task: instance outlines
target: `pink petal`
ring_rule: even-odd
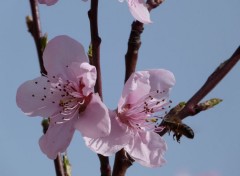
[[[87,62],[79,63],[73,62],[70,66],[70,68],[74,74],[74,76],[72,77],[78,78],[76,79],[81,80],[81,82],[84,86],[82,90],[83,91],[83,95],[87,96],[92,92],[94,92],[94,88],[96,81],[97,75],[96,68],[88,63]]]
[[[150,89],[149,80],[149,73],[146,71],[138,71],[140,72],[136,72],[131,75],[125,84],[123,90],[122,95],[118,104],[118,109],[122,109],[122,107],[126,104],[133,104],[140,99],[140,98],[148,93],[149,93]]]
[[[110,132],[111,125],[110,123],[110,119],[107,107],[103,104],[98,94],[92,94],[92,98],[85,111],[81,112],[77,121],[75,124],[75,128],[79,130],[82,134],[84,136],[92,138],[97,138],[105,136],[109,134]]]
[[[41,4],[45,4],[49,6],[52,5],[53,5],[59,0],[39,0],[37,1]]]
[[[71,141],[75,130],[74,129],[73,124],[75,121],[75,119],[73,119],[69,121],[61,124],[56,124],[55,121],[51,121],[50,125],[45,135],[42,136],[39,141],[39,144],[42,151],[44,153],[51,159],[55,159],[56,158],[58,153],[61,152],[59,153],[65,152]]]
[[[128,129],[125,126],[125,128],[119,125],[119,123],[116,119],[116,113],[114,112],[109,111],[111,120],[111,131],[109,135],[105,137],[95,139],[91,138],[84,137],[85,142],[88,147],[95,152],[101,154],[105,156],[109,156],[112,155],[123,148],[124,148],[124,146],[128,144],[131,137],[131,136]]]
[[[150,18],[150,14],[148,10],[144,0],[128,0],[128,3],[129,9],[134,18],[139,21],[145,24],[152,23],[151,19]]]
[[[138,132],[134,137],[134,138],[125,148],[125,149],[134,160],[138,162],[142,165],[148,167],[157,167],[161,166],[166,162],[163,156],[167,148],[166,144],[162,137],[161,137],[157,134],[153,132],[147,132],[141,131],[143,132]]]
[[[28,81],[24,83],[18,88],[16,97],[16,101],[17,105],[21,108],[24,113],[29,116],[37,116],[48,117],[59,110],[59,102],[61,98],[61,96],[60,92],[52,92],[50,89],[50,84],[47,77],[40,77],[33,80]]]
[[[63,35],[62,36],[58,36],[54,38],[48,42],[43,54],[44,65],[48,73],[48,76],[50,80],[52,76],[59,76],[66,80],[70,78],[68,74],[69,72],[68,68],[72,62],[80,62],[80,63],[84,62],[88,62],[88,60],[83,47],[80,43],[73,39],[67,36]]]
[[[151,91],[160,90],[158,91],[163,91],[163,90],[167,91],[172,88],[175,84],[176,81],[174,76],[173,73],[167,70],[163,69],[153,69],[148,71],[150,75],[149,81],[150,80]]]

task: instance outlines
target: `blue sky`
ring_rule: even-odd
[[[171,70],[175,75],[177,81],[171,95],[174,105],[181,101],[186,101],[200,88],[207,78],[219,64],[232,55],[240,43],[240,25],[239,21],[240,11],[240,0],[234,0],[205,0],[199,1],[181,0],[166,0],[162,5],[151,13],[153,24],[146,25],[142,37],[142,44],[139,55],[137,70],[141,70],[153,68],[165,68]],[[2,176],[13,176],[32,175],[36,176],[49,175],[54,175],[53,163],[39,150],[38,140],[42,133],[40,123],[41,117],[32,118],[25,116],[16,105],[15,100],[16,91],[19,85],[25,81],[40,76],[35,46],[32,38],[27,31],[25,20],[25,16],[30,14],[30,7],[28,1],[13,1],[3,1],[0,7],[0,62],[1,68],[0,80],[2,80],[0,91],[0,108],[2,112],[0,116],[1,121],[0,126],[0,171]],[[180,144],[172,140],[172,136],[165,135],[164,138],[169,146],[166,155],[167,164],[161,168],[149,169],[136,163],[128,170],[127,175],[156,176],[177,176],[178,171],[192,173],[188,176],[199,176],[203,173],[216,172],[221,176],[240,176],[239,164],[240,152],[239,128],[240,120],[239,112],[240,84],[239,80],[240,64],[238,63],[225,78],[204,100],[216,97],[224,99],[222,103],[214,108],[196,116],[187,118],[184,122],[191,126],[195,133],[195,138],[191,140],[182,137]],[[111,109],[116,108],[122,90],[124,79],[124,56],[126,52],[131,23],[133,19],[129,12],[126,3],[120,3],[116,0],[99,1],[99,32],[102,39],[101,50],[101,60],[104,102]],[[87,51],[90,39],[87,13],[89,6],[89,2],[85,3],[80,0],[59,1],[55,6],[48,7],[41,5],[40,10],[41,21],[43,33],[48,33],[49,39],[62,34],[69,35],[82,43]],[[68,154],[72,165],[73,175],[99,175],[99,162],[97,156],[86,147],[78,131],[69,147]],[[114,157],[110,157],[112,165]]]

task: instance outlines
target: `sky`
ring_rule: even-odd
[[[202,85],[219,64],[230,57],[240,44],[240,25],[239,21],[240,13],[240,0],[204,0],[200,1],[192,0],[166,0],[161,6],[151,12],[152,24],[146,25],[142,37],[142,44],[140,49],[137,70],[141,70],[157,68],[164,68],[172,71],[176,78],[176,84],[173,88],[170,98],[173,102],[173,106],[182,101],[187,101]],[[40,75],[35,44],[26,27],[25,17],[30,14],[30,6],[28,1],[10,0],[12,1],[2,1],[0,8],[0,20],[1,24],[0,33],[0,78],[1,82],[0,101],[0,172],[2,176],[30,176],[55,175],[53,164],[40,150],[38,143],[39,138],[42,134],[41,124],[41,117],[28,117],[17,107],[15,99],[18,86],[24,82]],[[214,108],[183,120],[196,132],[193,140],[182,137],[180,144],[173,140],[171,136],[167,135],[163,136],[169,146],[165,156],[167,163],[159,168],[146,168],[135,162],[127,171],[127,176],[204,176],[204,174],[211,174],[221,176],[240,176],[239,164],[240,152],[239,126],[240,122],[239,107],[240,91],[240,62],[230,72],[204,100],[212,98],[220,98],[224,101]],[[123,87],[125,70],[124,65],[124,58],[127,48],[127,43],[133,18],[128,10],[127,3],[121,3],[116,0],[99,1],[99,34],[102,39],[101,48],[101,62],[103,85],[103,96],[104,102],[111,110],[116,108]],[[40,19],[43,33],[47,33],[49,40],[58,35],[68,35],[82,43],[87,51],[90,40],[89,25],[87,14],[90,3],[79,0],[60,0],[56,5],[49,7],[40,5]],[[79,132],[76,132],[68,150],[68,154],[72,167],[72,176],[87,175],[95,176],[99,175],[99,162],[96,154],[89,150],[85,145]],[[113,167],[114,155],[110,159]]]

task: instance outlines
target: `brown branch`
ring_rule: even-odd
[[[135,72],[136,64],[137,64],[138,54],[139,49],[141,45],[141,33],[142,33],[144,29],[143,27],[143,23],[142,23],[138,21],[134,21],[132,24],[131,32],[129,38],[128,43],[128,47],[127,52],[125,56],[125,65],[126,69],[125,76],[125,82],[126,82],[132,73]]]
[[[91,6],[89,12],[88,10],[88,15],[90,23],[91,41],[91,50],[90,64],[94,65],[96,67],[97,73],[97,78],[95,86],[95,92],[97,92],[103,101],[102,90],[101,70],[100,63],[100,50],[101,38],[99,37],[98,28],[98,0],[91,0]],[[109,158],[102,155],[98,154],[98,157],[100,162],[100,166],[101,176],[111,176],[111,167],[109,163]]]
[[[131,166],[134,161],[128,154],[124,149],[121,149],[120,151],[116,153],[115,158],[115,159],[114,165],[113,172],[112,176],[124,176],[126,173],[127,169]]]
[[[144,28],[144,24],[138,21],[134,21],[132,24],[132,26],[128,42],[128,47],[127,52],[125,56],[125,68],[126,66],[125,75],[125,83],[127,80],[134,71],[135,73],[136,64],[137,66],[138,52],[139,51],[141,44],[141,33],[143,32]],[[163,1],[164,0],[148,0],[147,3],[146,2],[149,12],[153,9],[159,6]]]
[[[40,68],[40,71],[41,75],[47,75],[47,72],[45,68],[44,67],[42,55],[43,55],[43,48],[41,42],[41,35],[40,20],[39,15],[38,4],[37,0],[29,0],[31,8],[32,16],[33,20],[31,21],[27,21],[28,27],[29,32],[31,33],[34,39],[37,51],[39,64]]]
[[[140,48],[141,44],[141,35],[144,29],[144,24],[138,21],[133,21],[132,26],[128,42],[128,47],[127,52],[125,56],[125,68],[126,66],[125,75],[125,81],[123,82],[126,82],[133,72],[135,72],[136,67],[138,58],[138,52]],[[117,152],[115,156],[115,160],[113,170],[113,176],[124,176],[127,170],[132,164],[134,161],[127,153],[124,149],[123,149],[118,152]],[[153,9],[159,6],[163,1],[164,0],[147,0],[147,5],[149,12]]]
[[[41,75],[47,75],[47,72],[45,68],[44,67],[43,60],[42,55],[43,57],[43,50],[44,46],[42,46],[42,37],[40,23],[40,19],[39,15],[38,4],[37,0],[29,0],[31,8],[32,16],[33,19],[27,17],[27,23],[29,32],[30,32],[34,39],[38,55],[38,59],[40,67],[40,71]],[[54,161],[54,163],[56,174],[56,176],[64,176],[64,172],[62,160],[60,155],[59,153],[57,157]],[[47,128],[46,126],[43,126],[44,130],[43,128],[44,133],[46,132]]]
[[[100,163],[100,168],[101,176],[111,176],[111,168],[109,162],[109,158],[104,156],[100,154],[98,154],[99,159]]]
[[[189,116],[193,116],[216,105],[217,104],[223,100],[219,99],[212,99],[203,103],[199,103],[223,78],[234,66],[240,59],[240,48],[239,46],[232,56],[221,64],[217,68],[208,78],[204,85],[189,99],[187,103],[184,103],[184,105],[180,110],[179,107],[180,104],[171,109],[167,115],[166,114],[165,118],[173,118],[171,117],[177,118],[181,120]],[[158,133],[161,137],[162,136],[169,130],[165,128],[165,129]],[[163,120],[159,126],[164,126],[164,122]]]
[[[196,109],[196,105],[215,87],[224,77],[234,66],[239,60],[240,58],[240,47],[237,48],[237,49],[231,57],[227,60],[221,64],[217,68],[208,78],[204,85],[189,99],[185,106],[180,112],[178,115],[180,119],[183,119],[187,117],[188,116],[194,115],[197,113]]]
[[[98,0],[91,0],[91,7],[89,11],[88,10],[88,15],[90,23],[91,38],[92,50],[92,61],[97,70],[97,78],[95,86],[95,92],[99,93],[99,95],[102,99],[102,84],[101,77],[100,58],[100,50],[101,38],[99,37],[98,30]]]

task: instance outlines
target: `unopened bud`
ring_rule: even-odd
[[[66,153],[63,155],[63,165],[65,173],[66,176],[71,176],[72,175],[71,172],[71,165]]]
[[[217,98],[213,98],[211,99],[199,104],[199,108],[200,106],[202,110],[206,110],[215,106],[221,102],[222,102],[222,99]]]
[[[41,47],[42,51],[43,52],[47,44],[48,38],[47,34],[45,32],[44,36],[41,37],[41,45],[42,49]]]

